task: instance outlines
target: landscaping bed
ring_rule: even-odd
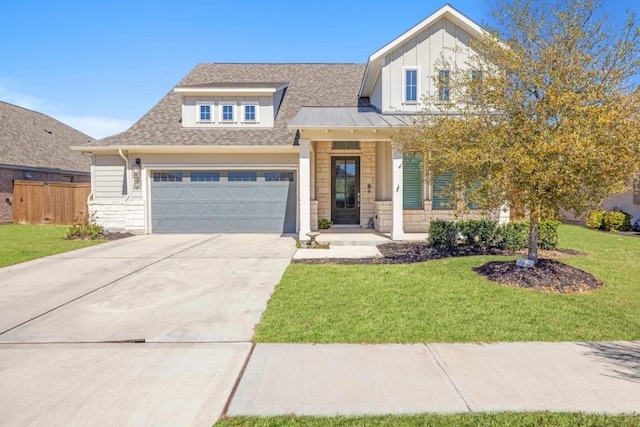
[[[558,261],[555,259],[582,254],[582,252],[570,249],[560,249],[556,250],[539,250],[541,257],[534,268],[524,268],[516,266],[515,261],[493,261],[472,270],[492,281],[506,285],[544,291],[568,293],[569,292],[583,292],[597,289],[603,286],[602,282],[589,273]],[[294,263],[307,264],[405,264],[450,258],[487,255],[525,255],[525,251],[511,251],[492,248],[488,249],[461,246],[455,250],[435,249],[425,242],[403,242],[399,243],[390,243],[377,246],[383,256],[382,258],[353,258],[303,259],[293,260]]]

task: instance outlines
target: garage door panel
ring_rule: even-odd
[[[182,232],[186,233],[205,232],[296,232],[296,188],[294,181],[265,181],[265,172],[257,172],[257,181],[227,181],[227,172],[219,172],[220,181],[211,182],[191,182],[189,172],[182,171],[183,180],[172,182],[151,182],[152,231],[158,233]]]

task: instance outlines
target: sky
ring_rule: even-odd
[[[319,1],[247,0],[81,0],[0,0],[0,100],[49,115],[95,138],[102,138],[125,130],[146,113],[194,67],[200,62],[325,62],[364,63],[370,55],[444,5],[446,0],[405,0],[401,2],[386,0],[323,0]],[[492,0],[448,0],[451,5],[479,24],[491,24]],[[640,16],[640,0],[604,0],[604,7],[613,23],[622,23],[627,7]]]

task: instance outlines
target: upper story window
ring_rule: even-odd
[[[221,104],[221,121],[226,122],[234,122],[235,120],[235,106],[232,104]]]
[[[199,105],[199,121],[211,121],[212,119],[212,106],[210,105],[206,105],[203,104]]]
[[[472,85],[471,88],[472,92],[471,95],[471,99],[474,103],[478,101],[478,97],[480,93],[483,76],[482,71],[478,70],[471,70],[471,81]]]
[[[257,122],[258,120],[258,106],[259,105],[251,103],[253,104],[244,104],[243,107],[243,115],[244,113],[243,121],[246,122]]]
[[[450,70],[446,69],[440,69],[438,72],[438,100],[444,102],[450,101]]]
[[[419,68],[404,68],[404,74],[403,78],[404,82],[404,103],[418,103],[418,92],[419,94],[418,82]]]

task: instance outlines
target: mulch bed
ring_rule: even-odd
[[[535,267],[529,268],[518,267],[514,261],[493,261],[473,270],[492,281],[511,286],[547,291],[567,293],[572,292],[583,292],[599,288],[604,285],[591,274],[556,260],[564,257],[584,254],[570,249],[560,249],[553,251],[538,250],[540,258]],[[493,249],[484,250],[462,247],[455,251],[446,251],[435,249],[423,242],[407,242],[378,245],[383,258],[337,258],[315,259],[293,259],[292,263],[303,264],[406,264],[454,257],[484,255],[510,255],[521,254],[526,257],[526,251],[515,252]]]
[[[112,241],[134,236],[135,234],[127,232],[110,232],[108,233],[104,233],[99,235],[94,238],[87,236],[74,236],[66,238],[69,240],[107,240]]]
[[[520,268],[512,261],[493,261],[473,269],[474,271],[490,280],[509,286],[552,292],[567,293],[591,291],[603,287],[603,283],[589,273],[553,259],[539,259],[534,268]]]

